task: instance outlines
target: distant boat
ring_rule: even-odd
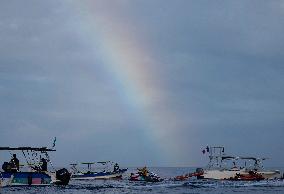
[[[87,171],[80,171],[78,168],[78,164],[70,164],[71,166],[71,179],[76,180],[86,180],[105,179],[115,179],[122,178],[122,176],[127,170],[127,168],[122,169],[121,170],[116,162],[114,165],[114,163],[110,161],[105,161],[107,162],[85,162],[80,164],[87,165]],[[92,169],[92,165],[99,165],[96,169],[98,170],[94,171]],[[113,170],[110,169],[113,168]]]
[[[28,165],[26,170],[22,170],[19,161],[16,157],[16,154],[13,154],[13,157],[10,162],[4,162],[2,166],[3,171],[0,172],[0,187],[19,186],[36,186],[59,185],[68,185],[70,178],[70,174],[65,168],[52,172],[47,170],[47,162],[50,162],[48,152],[53,151],[57,151],[53,149],[49,149],[45,147],[0,147],[0,151],[17,151],[22,153]]]
[[[244,157],[238,157],[234,156],[226,155],[224,151],[224,147],[220,146],[215,147],[207,147],[207,152],[209,152],[209,163],[205,169],[199,168],[195,171],[201,174],[196,178],[203,179],[229,180],[255,180],[274,179],[278,179],[282,178],[280,171],[276,170],[265,170],[262,164],[262,161],[268,158]],[[236,164],[241,162],[245,163],[241,166]],[[253,162],[253,164],[250,163]]]

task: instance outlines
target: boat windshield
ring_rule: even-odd
[[[269,158],[264,158],[248,157],[240,157],[240,158],[242,162],[243,167],[249,170],[262,170],[264,169],[263,165],[263,161]]]
[[[77,173],[88,173],[93,172],[91,173],[102,172],[108,172],[113,171],[114,166],[114,162],[108,161],[101,161],[97,162],[84,162],[80,163],[81,165],[76,164],[78,163],[73,164],[69,164],[71,165],[71,171]]]

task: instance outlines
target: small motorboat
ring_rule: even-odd
[[[145,166],[144,168],[140,169],[139,168],[137,173],[131,173],[129,180],[132,181],[137,181],[154,182],[160,182],[164,180],[161,178],[156,174],[152,172],[149,172]]]
[[[19,186],[38,186],[61,185],[67,185],[69,182],[71,176],[67,169],[63,168],[59,170],[49,171],[47,169],[47,162],[50,162],[48,152],[55,151],[57,150],[51,149],[44,147],[0,147],[0,151],[6,151],[13,152],[17,151],[21,152],[26,160],[27,164],[26,169],[22,169],[18,159],[14,153],[10,162],[4,162],[2,166],[3,171],[0,171],[0,187]]]
[[[121,170],[116,162],[114,165],[114,163],[110,161],[105,161],[107,162],[90,162],[80,163],[86,165],[87,165],[87,171],[80,171],[77,167],[78,164],[69,164],[72,166],[71,169],[71,179],[78,180],[85,180],[104,179],[118,179],[122,178],[122,176],[127,170],[127,168],[122,169]],[[93,165],[100,165],[95,168],[98,171],[93,171],[92,166]],[[113,170],[110,169],[113,168]]]

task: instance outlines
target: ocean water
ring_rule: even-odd
[[[208,193],[219,194],[224,193],[228,194],[245,193],[249,194],[270,193],[284,193],[284,181],[282,180],[248,182],[220,181],[210,181],[193,179],[181,182],[168,180],[157,183],[134,182],[127,180],[131,172],[135,172],[135,168],[129,168],[129,170],[121,180],[95,180],[85,181],[71,180],[69,186],[56,186],[34,187],[12,187],[0,188],[0,193],[21,193],[25,194],[36,193],[98,193],[112,194],[110,193],[125,193],[129,194],[136,193],[145,193],[180,194],[203,194]],[[165,179],[190,172],[194,172],[195,168],[148,168],[152,171],[158,174]]]

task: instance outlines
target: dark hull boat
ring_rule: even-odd
[[[35,186],[42,185],[50,185],[52,181],[52,180],[51,176],[45,173],[29,172],[17,172],[13,173],[9,172],[1,172],[1,186],[20,186],[37,185]]]
[[[59,174],[57,172],[51,173],[53,172],[1,172],[0,175],[1,178],[0,183],[0,187],[11,186],[40,186],[59,185],[66,185],[69,183],[70,177],[69,172],[65,169],[66,170],[61,169],[62,173],[64,173],[64,175],[60,177],[56,176]]]

